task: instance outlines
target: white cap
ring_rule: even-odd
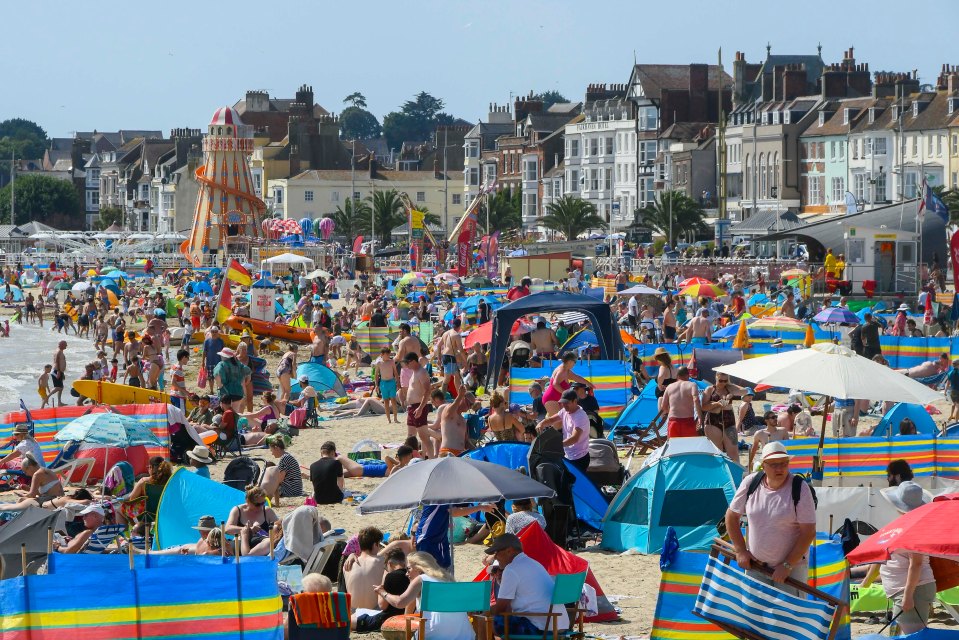
[[[80,516],[92,513],[96,513],[102,516],[105,516],[105,511],[100,505],[96,504],[91,504],[78,513]]]
[[[779,441],[766,443],[763,447],[760,458],[761,462],[774,459],[784,458],[788,460],[791,458],[785,446]]]

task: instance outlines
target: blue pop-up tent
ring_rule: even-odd
[[[245,499],[244,492],[214,481],[201,477],[185,468],[181,467],[175,471],[166,484],[162,493],[157,513],[157,527],[154,547],[161,549],[197,542],[198,534],[194,527],[201,516],[212,515],[217,523],[226,521],[233,507],[243,503]]]
[[[719,450],[706,438],[674,438],[652,453],[639,471],[628,479],[610,505],[603,522],[602,547],[621,552],[632,548],[647,554],[660,552],[667,527],[673,527],[677,532],[681,549],[707,549],[716,533],[716,525],[723,517],[743,477],[743,469]]]
[[[900,435],[899,429],[901,421],[907,417],[915,424],[918,435],[936,436],[939,430],[933,419],[923,406],[917,404],[903,403],[896,403],[882,418],[872,432],[871,437],[895,437]]]
[[[339,397],[346,396],[346,391],[342,381],[337,373],[328,367],[319,363],[308,362],[298,365],[296,372],[296,382],[291,386],[291,390],[294,394],[298,394],[301,389],[298,381],[299,377],[306,375],[309,379],[309,384],[320,393],[331,391]]]

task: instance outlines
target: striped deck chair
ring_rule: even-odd
[[[841,601],[793,580],[789,585],[818,599],[809,599],[796,596],[769,585],[735,567],[725,563],[719,556],[722,552],[715,546],[706,563],[706,571],[692,612],[737,636],[754,640],[833,640],[840,625],[846,608]]]
[[[109,525],[102,525],[93,532],[83,550],[84,554],[101,554],[106,553],[108,548],[117,538],[122,537],[126,530],[126,525],[118,524],[111,524]]]

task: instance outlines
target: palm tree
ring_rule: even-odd
[[[656,197],[655,201],[644,208],[636,210],[636,222],[661,233],[667,237],[667,243],[671,246],[675,246],[674,241],[677,234],[693,235],[706,232],[707,228],[704,221],[705,214],[700,204],[681,191],[674,190],[661,193]],[[672,228],[672,237],[669,236]]]
[[[349,243],[356,237],[369,232],[371,217],[371,208],[365,201],[348,198],[343,205],[338,205],[334,213],[323,215],[334,220],[335,226],[334,233],[345,237]]]
[[[498,230],[504,234],[520,228],[522,223],[519,209],[515,205],[508,190],[497,191],[494,195],[488,197],[482,204],[478,213],[478,225],[485,229],[488,222],[490,232]]]
[[[547,214],[537,221],[548,229],[562,233],[569,241],[574,240],[583,233],[591,229],[600,229],[607,226],[607,222],[596,214],[596,207],[591,203],[573,196],[567,195],[550,204],[547,208]]]
[[[406,208],[395,188],[385,191],[376,191],[371,198],[366,198],[372,208],[372,214],[374,222],[374,233],[384,246],[390,244],[391,234],[393,228],[404,223],[406,219]]]

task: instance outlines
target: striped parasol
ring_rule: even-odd
[[[749,325],[749,331],[761,330],[773,332],[777,331],[788,332],[804,332],[808,325],[803,321],[783,316],[768,316],[760,319]]]
[[[677,286],[681,288],[699,284],[713,284],[710,280],[697,276],[687,278],[679,282]]]
[[[696,297],[704,297],[713,298],[720,297],[726,294],[726,291],[722,288],[714,284],[708,283],[691,284],[680,291],[680,295],[686,295]]]

